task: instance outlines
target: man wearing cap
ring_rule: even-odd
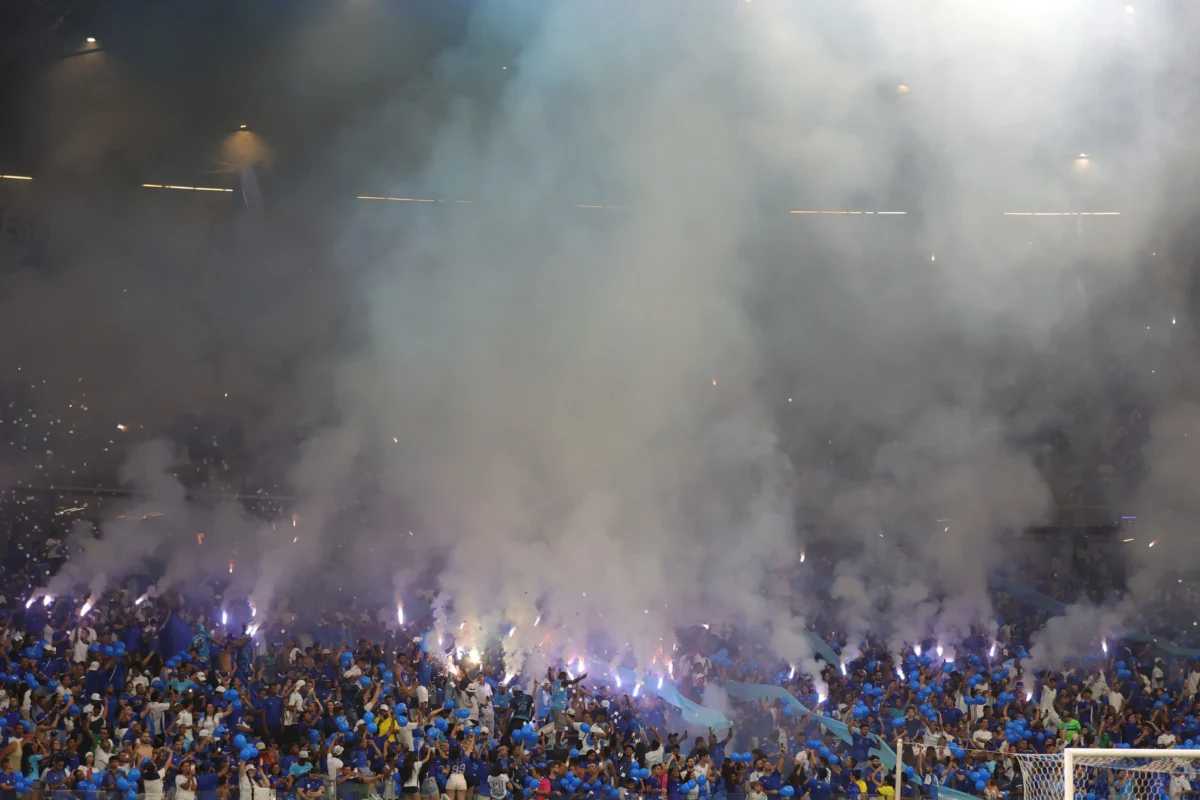
[[[183,760],[180,766],[180,772],[175,778],[176,791],[175,800],[196,800],[197,783],[192,758],[189,756]]]
[[[520,686],[513,686],[512,691],[512,699],[510,703],[509,719],[506,728],[506,736],[511,736],[512,732],[523,727],[525,723],[531,721],[533,709],[533,699],[531,695],[524,693]],[[536,691],[536,682],[532,691]]]
[[[304,710],[304,696],[301,691],[307,686],[307,682],[302,679],[293,684],[285,706],[283,714],[283,729],[282,740],[286,745],[300,740],[298,724],[300,718]]]
[[[344,764],[343,760],[340,758],[345,749],[340,745],[334,745],[326,759],[327,763],[327,774],[328,778],[327,785],[330,787],[335,787],[337,778]]]
[[[272,794],[264,776],[260,775],[255,764],[247,760],[240,765],[239,792],[239,800],[268,800]]]

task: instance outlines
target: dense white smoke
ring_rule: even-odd
[[[335,225],[338,292],[328,292],[334,311],[313,311],[321,283],[276,301],[262,325],[235,326],[224,342],[271,331],[254,355],[202,374],[244,378],[288,347],[311,314],[302,342],[316,353],[303,376],[278,375],[263,396],[287,399],[269,426],[306,425],[290,475],[301,531],[221,519],[248,568],[234,579],[264,607],[327,568],[331,551],[349,553],[339,578],[359,587],[389,568],[396,598],[374,598],[383,607],[431,585],[434,629],[449,644],[503,641],[507,669],[596,647],[628,650],[647,671],[660,648],[671,649],[678,626],[729,621],[759,631],[779,656],[815,676],[818,666],[801,633],[823,601],[855,648],[865,634],[879,631],[897,652],[904,643],[995,629],[986,583],[989,570],[1006,559],[996,535],[1040,520],[1055,498],[1027,444],[1078,398],[1106,388],[1081,328],[1102,316],[1108,329],[1141,330],[1140,320],[1106,312],[1107,301],[1136,278],[1169,165],[1156,160],[1176,121],[1163,110],[1163,20],[1115,4],[974,0],[934,8],[911,4],[480,3],[457,44],[438,55],[428,84],[435,100],[408,87],[340,131],[327,161],[353,165],[387,197],[467,199],[470,203],[361,203]],[[361,23],[297,32],[296,39],[325,51],[342,46],[357,56],[321,79],[345,86],[373,71]],[[80,562],[87,576],[112,576],[157,552],[182,570],[183,548],[113,532],[119,556],[95,555]],[[800,520],[814,528],[805,545],[836,549],[831,574],[795,577]],[[419,129],[422,157],[417,171],[375,167],[388,162],[379,143]],[[1082,217],[1004,215],[1139,208],[1139,215]],[[147,484],[161,467],[128,478],[169,501],[180,492]],[[317,342],[352,318],[352,334],[321,350]],[[1128,340],[1122,355],[1134,361],[1149,340]]]

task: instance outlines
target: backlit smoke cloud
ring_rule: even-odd
[[[1088,303],[1047,301],[1046,290],[1063,282],[1013,231],[1003,211],[1072,207],[1084,202],[1070,153],[1047,153],[1046,141],[1074,142],[1073,111],[1093,76],[1071,56],[1101,44],[1108,59],[1137,44],[1125,14],[1087,15],[1084,30],[1069,24],[1085,7],[1068,1],[1043,12],[1002,2],[958,6],[932,21],[891,6],[874,10],[732,3],[698,16],[660,5],[518,7],[493,4],[476,12],[466,43],[441,61],[458,78],[496,68],[486,55],[518,43],[496,113],[481,122],[469,101],[454,109],[418,179],[394,190],[474,197],[473,212],[427,215],[383,227],[374,207],[365,209],[350,237],[391,236],[394,244],[369,264],[350,267],[363,289],[369,338],[337,375],[338,430],[351,431],[355,448],[382,460],[381,491],[404,497],[431,536],[420,545],[446,557],[438,588],[464,614],[527,613],[531,597],[548,603],[569,637],[600,629],[631,647],[642,665],[674,625],[722,615],[773,630],[792,626],[787,606],[763,599],[770,568],[795,563],[793,496],[799,476],[831,525],[869,551],[840,567],[839,590],[856,626],[878,624],[876,602],[859,598],[888,553],[922,577],[896,589],[907,604],[950,594],[948,618],[930,608],[918,634],[992,626],[985,575],[1001,557],[992,544],[999,529],[1023,527],[1045,512],[1051,492],[1016,439],[1052,416],[1058,398],[1033,397],[1016,415],[992,394],[1011,387],[1019,358],[1055,371],[1064,397],[1093,377],[1046,347],[1058,328],[1087,313]],[[1123,258],[1139,244],[1139,231],[1127,227],[1088,279],[1089,301],[1125,284],[1134,270]],[[810,208],[885,210],[900,202],[911,216],[883,221],[786,219],[769,198]],[[864,431],[869,441],[850,448],[860,467],[849,472],[803,443],[851,438]],[[1148,110],[1131,142],[1109,153],[1114,166],[1162,136]],[[338,447],[309,450],[316,493],[342,479],[320,465],[344,460]],[[1125,77],[1136,88],[1153,72],[1148,68]],[[607,212],[573,208],[575,204],[620,206]],[[843,44],[871,41],[871,56]]]
[[[605,661],[628,647],[645,673],[682,624],[737,622],[759,630],[782,658],[817,671],[801,632],[830,595],[834,619],[852,638],[882,630],[890,645],[992,627],[986,574],[1006,558],[996,534],[1037,521],[1054,500],[1028,446],[1043,427],[1060,423],[1075,399],[1109,390],[1085,330],[1141,331],[1140,313],[1107,303],[1136,278],[1169,165],[1155,159],[1175,121],[1163,115],[1173,89],[1154,89],[1172,53],[1159,42],[1167,21],[1078,0],[1026,3],[975,1],[941,6],[715,2],[701,14],[683,3],[485,3],[473,10],[461,41],[440,54],[420,92],[409,85],[341,130],[313,177],[313,196],[339,188],[322,170],[346,166],[392,197],[470,199],[471,204],[362,202],[336,224],[335,262],[298,292],[264,291],[270,316],[236,303],[228,331],[189,323],[187,343],[219,338],[250,392],[264,364],[308,360],[306,371],[281,370],[258,387],[264,425],[305,430],[288,475],[305,535],[284,541],[266,525],[239,527],[250,591],[264,609],[320,572],[368,593],[366,574],[396,573],[377,584],[400,596],[434,585],[434,626],[447,642],[504,638],[507,666],[593,651]],[[270,277],[310,261],[298,226],[258,232],[237,248],[242,263],[287,244]],[[217,370],[167,364],[154,382],[197,392]],[[412,129],[421,131],[419,170],[392,167],[389,144]],[[321,28],[321,52],[358,50],[362,26]],[[1129,210],[1122,217],[1006,217],[1004,212]],[[363,55],[322,79],[356,81],[372,63]],[[811,524],[809,562],[798,578],[797,522]],[[1153,342],[1129,336],[1117,357],[1134,363]],[[833,550],[831,575],[812,570],[820,544]],[[787,211],[905,211],[904,215],[791,214]],[[812,607],[795,607],[780,584],[791,582]],[[140,352],[162,355],[150,330]],[[336,548],[352,555],[331,567]]]

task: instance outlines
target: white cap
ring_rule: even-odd
[[[301,689],[307,685],[305,680],[302,679],[297,681],[294,685],[294,689]]]
[[[339,756],[344,750],[342,746],[338,745],[333,747],[331,751],[334,756]]]
[[[386,704],[382,704],[378,707],[380,711],[388,711],[390,707]]]
[[[99,663],[93,660],[88,667],[88,671],[99,671]]]
[[[97,702],[101,701],[103,699],[99,693],[93,693],[90,698],[92,701]]]

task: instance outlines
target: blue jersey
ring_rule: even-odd
[[[553,711],[565,711],[567,704],[567,692],[561,681],[556,680],[551,683],[550,700],[550,709]]]

